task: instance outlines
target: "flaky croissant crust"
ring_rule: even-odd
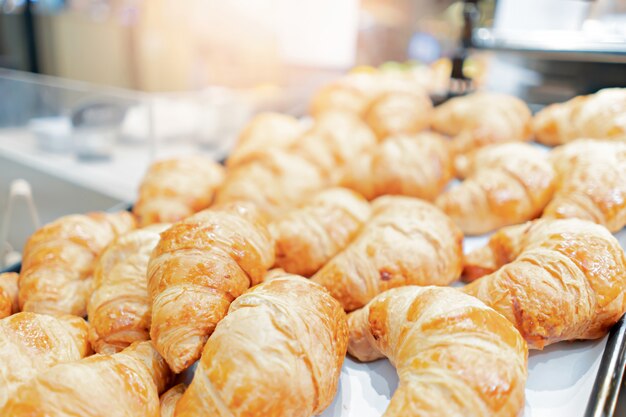
[[[150,166],[140,185],[138,199],[133,208],[133,212],[137,217],[140,226],[144,227],[154,223],[179,221],[192,214],[208,207],[212,202],[217,188],[222,182],[224,178],[224,169],[218,163],[207,157],[195,155],[157,161]]]
[[[448,416],[453,415],[489,417],[518,416],[523,408],[528,350],[523,338],[505,318],[473,297],[467,296],[453,288],[408,286],[389,290],[377,296],[363,308],[349,315],[350,338],[349,353],[364,362],[386,356],[397,369],[400,382],[384,416]]]
[[[0,320],[0,386],[0,409],[11,396],[17,388],[51,367],[58,364],[76,361],[90,354],[91,350],[87,337],[88,331],[87,323],[81,318],[69,315],[53,316],[28,312],[21,312]]]
[[[153,348],[150,342],[140,342],[132,345],[123,351],[112,355],[95,355],[76,362],[58,365],[39,375],[28,384],[22,385],[4,407],[0,409],[0,416],[24,417],[36,415],[51,417],[124,417],[128,416],[141,417],[159,417],[159,393],[163,391],[171,377],[171,372],[164,361]]]
[[[531,348],[541,349],[546,345],[563,340],[594,339],[604,336],[608,330],[626,312],[626,258],[620,244],[610,232],[603,227],[590,222],[576,219],[557,220],[541,219],[524,224],[502,229],[492,236],[487,246],[467,255],[465,269],[474,269],[473,278],[492,269],[496,270],[463,288],[464,292],[479,298],[502,314],[514,324],[525,338]]]
[[[260,415],[271,417],[290,416],[295,417],[317,415],[330,405],[335,395],[347,346],[348,336],[346,317],[340,305],[320,286],[299,276],[283,275],[254,287],[233,302],[226,317],[218,325],[216,330],[207,343],[192,382],[176,407],[176,417],[207,415],[237,417]]]
[[[175,372],[179,373],[193,364],[200,356],[204,344],[218,322],[224,317],[231,302],[251,286],[261,281],[266,272],[274,264],[274,246],[264,221],[254,207],[235,204],[205,210],[177,223],[161,234],[161,239],[152,253],[147,272],[149,293],[152,299],[151,337],[157,349]]]
[[[22,310],[51,314],[61,314],[68,313],[80,316],[86,316],[86,306],[92,287],[92,276],[96,258],[106,246],[114,238],[135,228],[135,220],[129,212],[109,213],[96,212],[85,215],[72,215],[63,217],[41,228],[30,237],[24,249],[21,274],[19,280],[19,302]]]
[[[558,103],[547,106],[536,114],[533,121],[534,132],[537,141],[549,145],[560,145],[581,138],[620,140],[626,139],[626,88],[610,88],[601,90],[594,94],[583,96],[578,96],[564,103]]]
[[[89,332],[90,342],[96,352],[109,354],[119,352],[134,342],[149,339],[151,303],[147,288],[147,268],[150,255],[160,238],[159,234],[170,226],[167,224],[158,224],[136,230],[117,238],[106,248],[97,261],[94,273],[94,289],[88,306]]]
[[[543,218],[578,218],[592,221],[603,225],[613,232],[621,230],[626,224],[626,143],[611,141],[581,139],[553,149],[550,156],[557,173],[557,189],[554,197],[544,211]]]
[[[524,143],[507,143],[487,146],[469,154],[461,156],[463,163],[460,167],[462,175],[467,177],[462,183],[451,188],[437,199],[436,204],[457,223],[464,233],[473,235],[487,233],[509,225],[521,223],[539,217],[553,195],[556,183],[556,173],[545,152],[532,145]]]
[[[462,233],[447,216],[434,206],[424,201],[408,197],[387,196],[379,198],[372,203],[372,215],[352,242],[314,275],[312,279],[327,288],[335,298],[339,300],[347,312],[361,307],[378,294],[390,288],[406,285],[448,285],[459,277],[462,267]]]
[[[314,196],[299,208],[291,211],[269,224],[269,230],[275,242],[276,266],[288,272],[305,276],[311,276],[331,258],[346,246],[358,232],[371,213],[369,204],[359,195],[349,190],[341,188],[330,188]]]

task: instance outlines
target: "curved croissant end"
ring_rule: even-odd
[[[576,219],[557,220],[542,219],[502,229],[492,236],[487,247],[478,249],[478,255],[468,254],[475,279],[483,271],[496,270],[463,288],[464,292],[477,297],[502,314],[514,324],[527,341],[530,347],[540,349],[549,344],[564,340],[601,338],[608,330],[626,311],[626,257],[617,239],[605,228],[590,222]]]
[[[349,314],[350,339],[348,351],[359,360],[368,361],[386,356],[396,368],[399,376],[399,385],[385,413],[384,417],[419,416],[516,417],[523,410],[528,350],[522,337],[505,318],[475,298],[448,287],[423,287],[409,286],[392,289],[377,296],[363,308]]]
[[[218,322],[224,317],[231,302],[252,285],[261,282],[266,272],[274,263],[274,246],[264,222],[253,206],[233,205],[205,210],[173,226],[161,234],[161,239],[153,252],[148,265],[148,287],[153,303],[150,335],[157,349],[166,360],[174,372],[178,373],[187,368],[199,358],[204,344]]]

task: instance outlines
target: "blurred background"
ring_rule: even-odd
[[[45,222],[67,213],[106,208],[122,201],[134,201],[138,182],[153,158],[201,151],[222,160],[236,139],[237,133],[251,116],[262,111],[278,111],[306,117],[311,92],[350,71],[411,71],[421,77],[434,99],[445,98],[451,73],[472,79],[473,86],[515,94],[537,107],[610,86],[626,86],[626,0],[464,0],[129,0],[0,0],[0,208],[4,208],[4,227],[0,229],[0,243],[19,249],[37,221]],[[34,200],[40,219],[33,219],[28,208],[29,198]],[[26,179],[31,188],[14,185],[15,179]]]
[[[245,90],[259,100],[295,113],[304,111],[301,104],[315,88],[353,67],[361,65],[428,64],[455,54],[468,22],[472,23],[471,47],[500,52],[496,58],[475,54],[474,66],[478,65],[481,74],[497,72],[497,76],[487,77],[493,88],[511,90],[540,103],[572,95],[578,87],[592,89],[625,81],[618,67],[605,66],[592,85],[580,86],[576,65],[588,68],[590,63],[623,63],[626,14],[626,0],[494,0],[459,2],[437,0],[206,0],[0,0],[0,67],[8,68],[144,92],[188,92],[218,86]],[[556,85],[537,93],[531,89],[554,74]],[[577,64],[565,70],[553,64],[555,59]],[[476,4],[474,15],[463,16],[466,3]]]

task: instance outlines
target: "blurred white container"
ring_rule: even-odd
[[[35,136],[38,148],[44,151],[58,153],[70,152],[72,145],[72,125],[69,117],[41,117],[31,119],[28,123],[28,128]]]

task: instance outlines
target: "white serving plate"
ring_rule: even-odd
[[[593,341],[562,342],[552,345],[541,351],[532,350],[529,355],[528,378],[526,386],[526,401],[523,417],[576,417],[584,415],[606,343],[607,336],[602,339]],[[384,413],[399,381],[395,370],[388,360],[384,359],[369,363],[359,363],[348,356],[343,365],[337,394],[332,404],[321,416],[326,417],[379,417]],[[464,245],[465,252],[486,244],[488,236],[465,238]],[[626,228],[616,235],[622,247],[626,248]]]

